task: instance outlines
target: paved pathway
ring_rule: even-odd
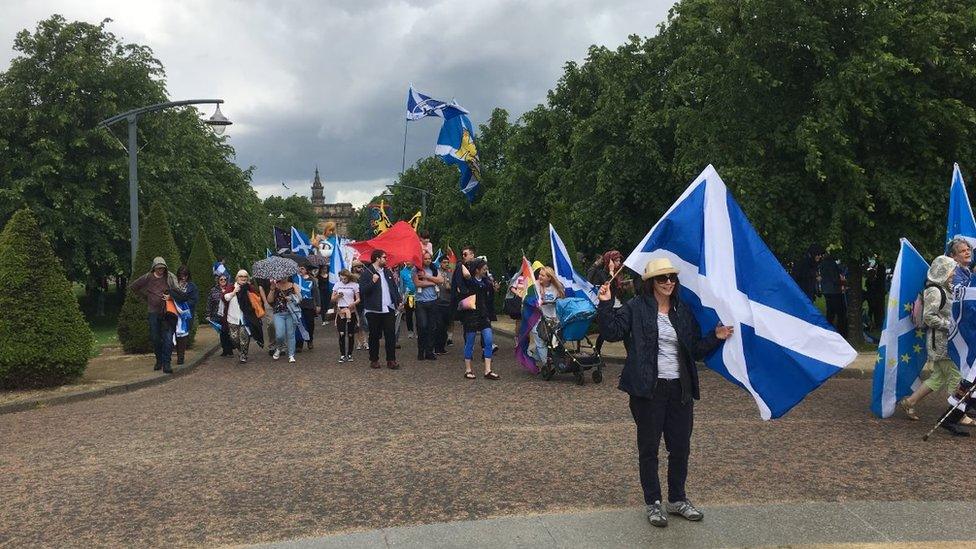
[[[299,364],[275,363],[255,348],[248,365],[215,357],[190,374],[159,386],[94,400],[0,416],[0,546],[173,546],[260,543],[348,531],[589,509],[632,508],[640,502],[632,424],[625,397],[613,385],[621,366],[609,366],[605,384],[577,387],[568,376],[546,383],[522,371],[511,358],[510,339],[501,337],[500,381],[464,380],[457,352],[433,363],[403,360],[403,370],[369,370],[361,352],[351,364],[337,364],[332,332],[320,327],[317,349],[299,355]],[[926,501],[960,498],[971,481],[969,469],[956,466],[962,456],[974,456],[976,440],[953,440],[939,435],[926,444],[919,441],[929,423],[873,419],[868,412],[870,381],[853,379],[832,380],[781,421],[762,422],[747,395],[710,372],[703,376],[703,400],[697,406],[689,494],[706,508],[727,505],[859,500]],[[920,409],[933,418],[941,405],[931,398]],[[412,340],[404,340],[403,358],[415,356]]]

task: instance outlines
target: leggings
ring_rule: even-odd
[[[339,341],[340,356],[351,355],[354,347],[354,338],[357,328],[357,320],[355,315],[348,319],[344,318],[337,318],[337,326]]]
[[[491,359],[493,350],[493,333],[491,327],[480,330],[480,332],[465,332],[465,338],[464,357],[467,361],[473,358],[473,349],[476,336],[480,333],[481,334],[484,358]]]

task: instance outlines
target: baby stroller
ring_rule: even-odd
[[[593,370],[592,377],[594,383],[601,383],[603,379],[603,361],[593,350],[594,347],[587,334],[590,325],[596,314],[595,306],[586,298],[563,298],[556,301],[556,315],[558,322],[544,318],[540,322],[539,336],[543,338],[548,350],[547,361],[539,368],[543,380],[551,380],[556,373],[573,373],[578,385],[583,385],[585,381],[584,375],[587,370]],[[587,347],[581,346],[584,341]]]

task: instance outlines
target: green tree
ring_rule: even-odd
[[[212,283],[212,271],[215,258],[211,245],[206,232],[203,228],[199,228],[196,233],[190,253],[186,263],[191,274],[191,278],[198,288],[199,298],[193,314],[194,321],[191,327],[191,344],[195,337],[197,328],[201,325],[206,326],[207,295]]]
[[[139,245],[137,250],[136,263],[131,279],[133,281],[150,271],[154,258],[161,257],[166,261],[169,269],[174,273],[180,264],[180,255],[170,228],[166,211],[160,203],[153,205],[141,228]],[[147,318],[148,307],[146,301],[129,289],[118,318],[118,336],[125,353],[146,353],[152,351]]]
[[[67,279],[62,265],[31,212],[24,208],[13,215],[0,235],[0,285],[5,289],[0,295],[0,389],[50,386],[69,382],[81,376],[93,351],[94,337],[79,308],[71,284]]]
[[[287,197],[270,196],[264,200],[263,206],[269,218],[275,226],[286,229],[293,226],[309,234],[316,226],[318,219],[311,202],[307,196],[292,195]],[[279,219],[279,215],[285,217]]]

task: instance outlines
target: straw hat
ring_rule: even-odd
[[[677,268],[676,269],[668,258],[654,258],[649,260],[645,266],[644,272],[642,276],[642,280],[647,280],[655,276],[666,274],[676,274],[680,272]]]

